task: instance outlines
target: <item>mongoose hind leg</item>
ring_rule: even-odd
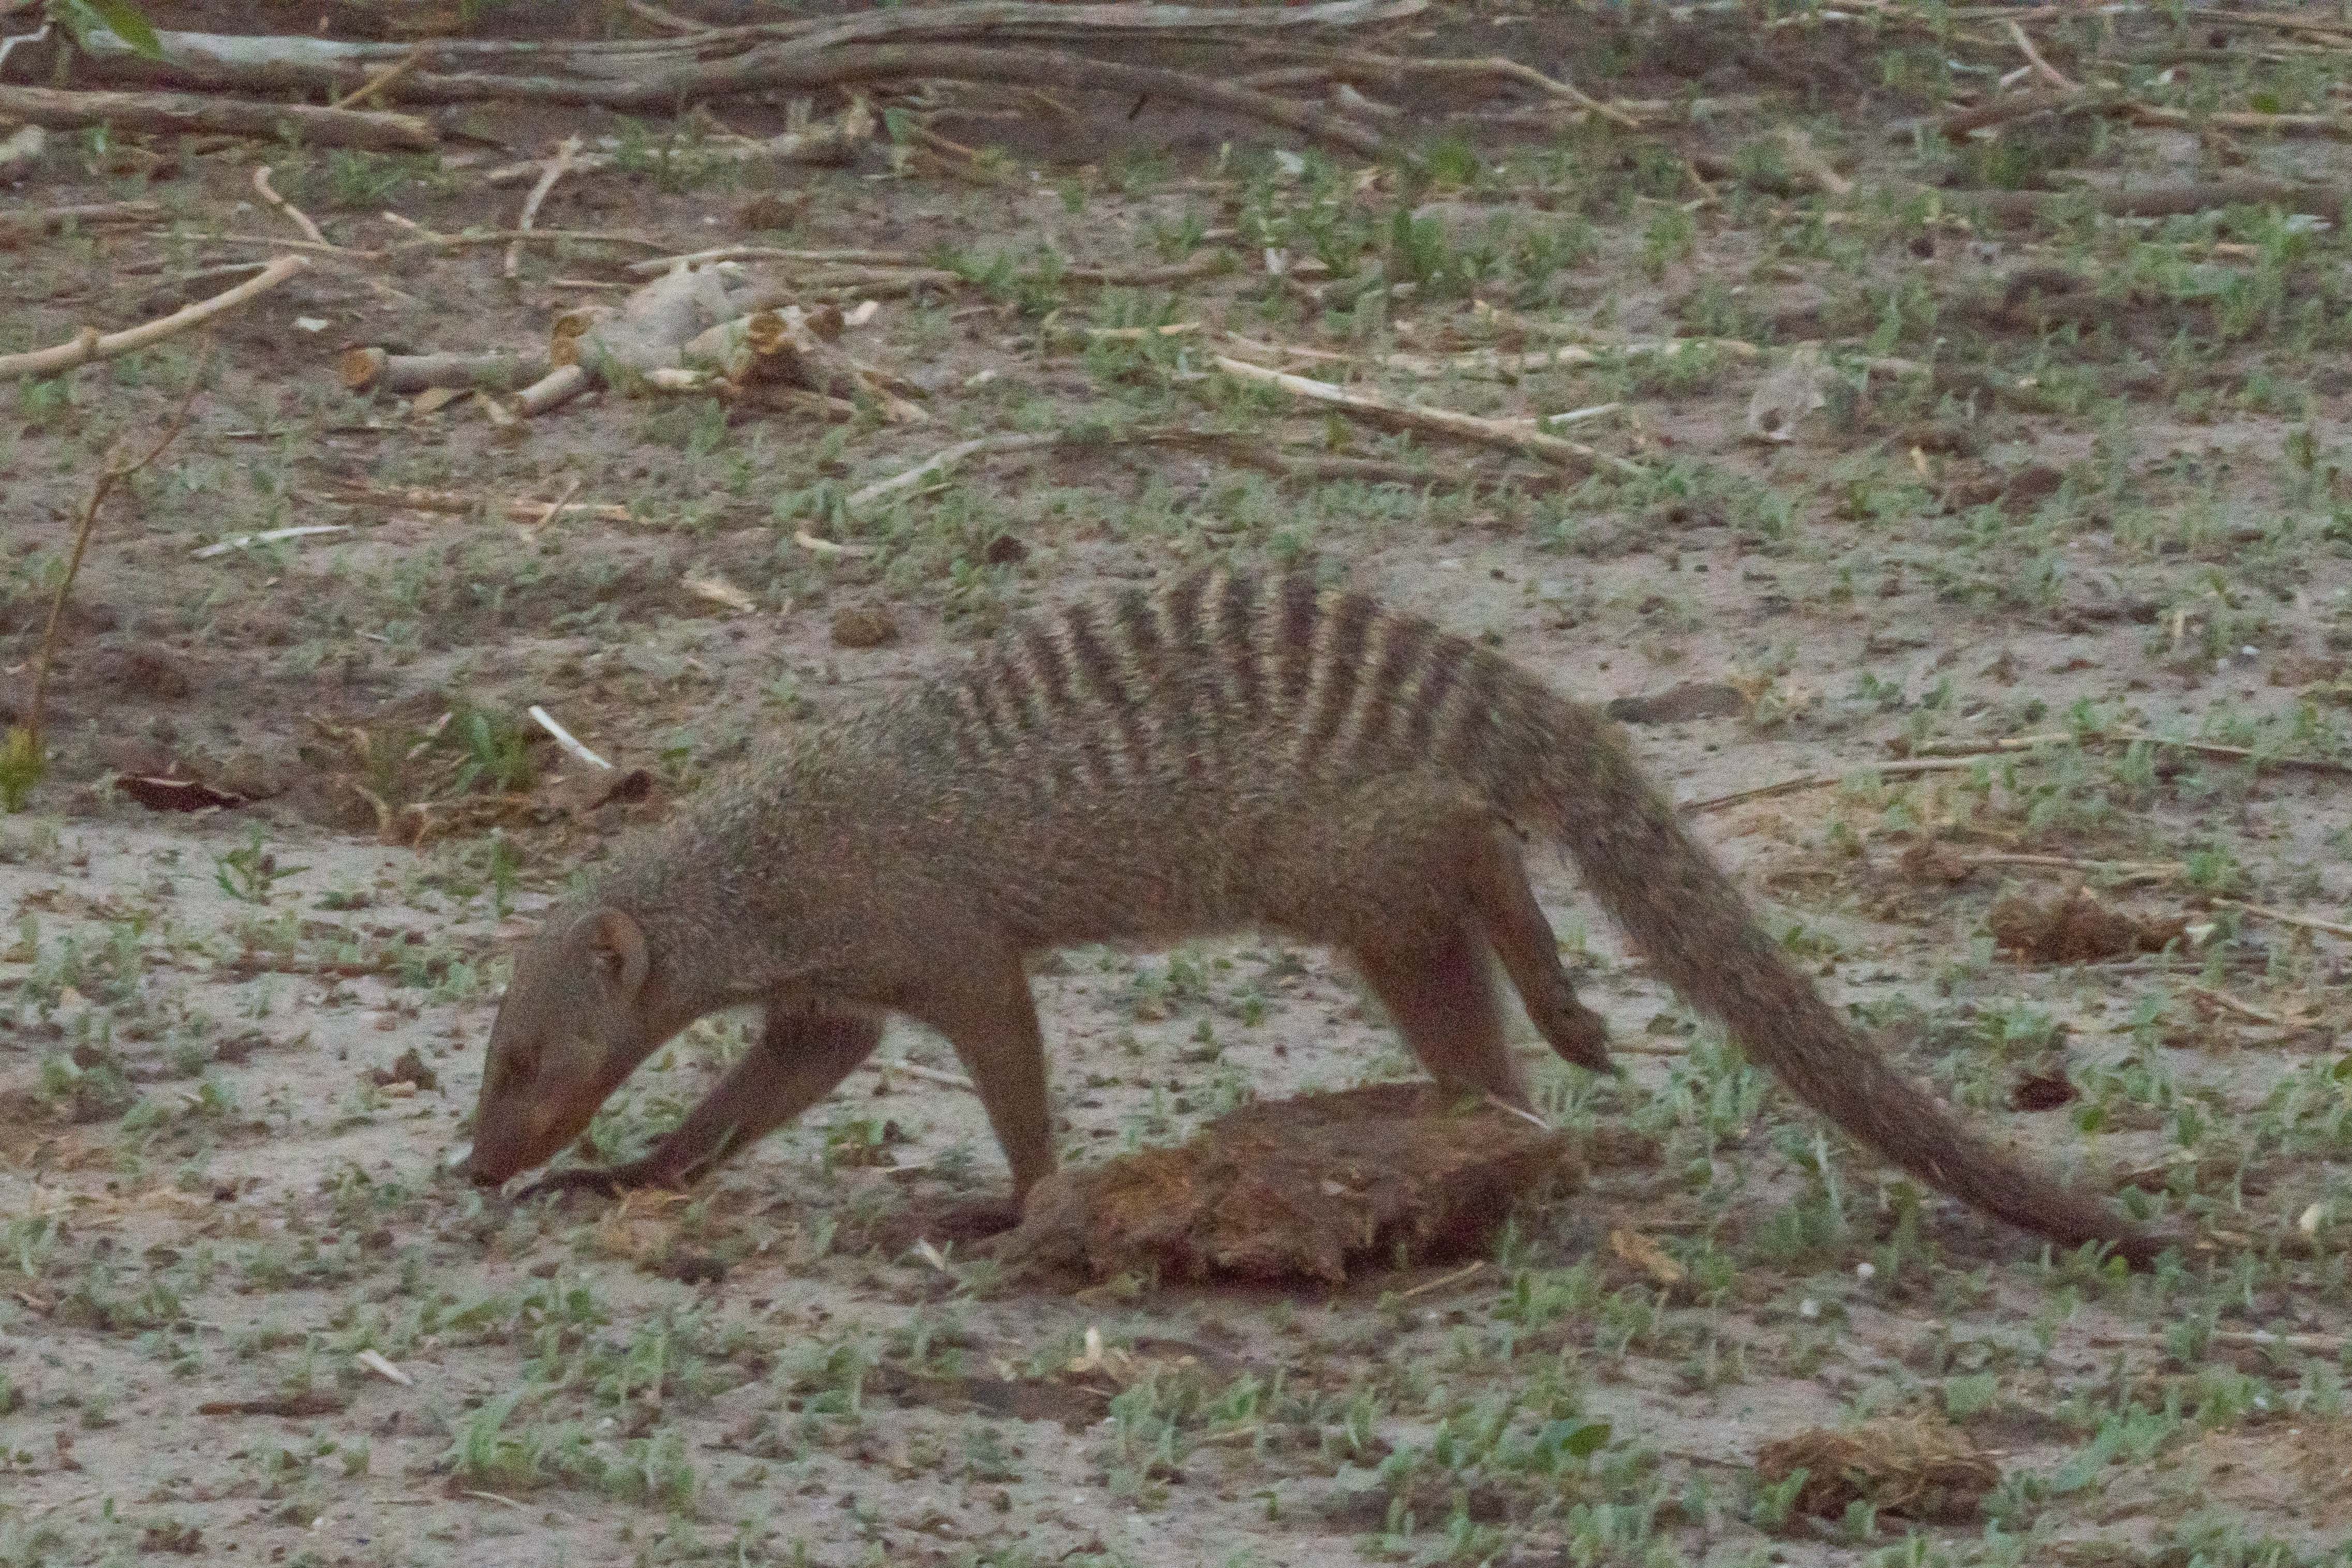
[[[900,1009],[945,1036],[963,1065],[1011,1169],[1014,1202],[1024,1203],[1031,1187],[1053,1171],[1055,1164],[1043,1040],[1027,979],[1016,954],[1006,953],[992,958],[969,953],[956,955],[963,963],[933,988],[901,1000]]]
[[[1517,1108],[1529,1105],[1526,1086],[1506,1041],[1503,1019],[1487,966],[1488,953],[1484,940],[1467,926],[1458,926],[1433,940],[1405,946],[1357,947],[1351,955],[1361,976],[1418,1060],[1440,1083],[1450,1088],[1484,1091]]]
[[[522,1191],[520,1198],[555,1191],[588,1191],[610,1195],[639,1186],[688,1186],[826,1095],[875,1051],[883,1025],[877,1018],[779,1008],[770,1010],[760,1040],[676,1129],[640,1159],[612,1167],[569,1167],[551,1172]]]
[[[1562,1059],[1597,1072],[1612,1073],[1618,1070],[1607,1053],[1607,1023],[1580,1001],[1559,960],[1558,940],[1532,891],[1517,838],[1502,824],[1492,824],[1484,832],[1484,845],[1471,859],[1472,898],[1484,935],[1498,956],[1536,1029]]]

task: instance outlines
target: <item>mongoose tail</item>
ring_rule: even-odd
[[[1517,694],[1542,716],[1519,731],[1538,756],[1522,758],[1489,783],[1498,801],[1559,833],[1596,899],[1630,933],[1644,956],[1684,998],[1723,1023],[1746,1053],[1780,1077],[1801,1101],[1904,1171],[2000,1218],[2065,1246],[2101,1241],[2137,1266],[2152,1262],[2167,1245],[2103,1205],[1998,1151],[1886,1062],[1790,965],[1716,860],[1685,834],[1670,803],[1651,785],[1608,727],[1589,709],[1538,689]]]

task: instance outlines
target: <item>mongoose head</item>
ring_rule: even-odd
[[[492,1028],[478,1098],[468,1173],[476,1183],[493,1186],[549,1159],[585,1129],[600,1106],[667,1032],[652,1017],[656,983],[645,934],[633,917],[617,908],[606,907],[551,922],[520,955]]]

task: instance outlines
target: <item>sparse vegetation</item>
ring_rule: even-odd
[[[318,1564],[530,1554],[644,1563],[1249,1564],[1283,1561],[2345,1568],[2352,1329],[2352,376],[2345,228],[2265,198],[2151,217],[2109,212],[2108,193],[2259,177],[2340,188],[2345,151],[2228,116],[2338,113],[2352,70],[2340,22],[2189,9],[2019,16],[2051,66],[2152,113],[2052,113],[1946,138],[1937,117],[2037,88],[2000,17],[1893,2],[1860,19],[1815,7],[1560,6],[1444,20],[1635,118],[1637,129],[1494,79],[1348,78],[1412,157],[1376,162],[1229,125],[1171,141],[1166,107],[1084,94],[881,94],[882,141],[847,166],[772,168],[725,156],[727,137],[784,130],[787,108],[612,120],[614,168],[554,186],[541,227],[898,255],[908,266],[774,262],[816,304],[877,305],[843,340],[925,409],[612,395],[531,422],[341,387],[327,351],[340,342],[528,343],[557,310],[630,288],[636,246],[575,237],[526,249],[510,281],[488,246],[336,261],[227,328],[7,391],[0,669],[29,669],[95,467],[198,392],[181,442],[117,492],[64,612],[46,734],[0,757],[0,1567],[192,1555]],[[1648,975],[1551,867],[1538,868],[1570,961],[1628,1071],[1611,1082],[1537,1064],[1539,1106],[1590,1145],[1583,1187],[1515,1216],[1486,1254],[1331,1291],[1228,1292],[1129,1276],[1041,1295],[933,1222],[1003,1181],[985,1122],[940,1041],[905,1027],[831,1098],[693,1194],[518,1205],[453,1176],[507,940],[624,832],[755,746],[865,700],[1044,600],[1217,559],[1365,581],[1591,696],[1652,698],[1633,737],[1765,902],[1769,930],[1940,1094],[2207,1244],[2140,1276],[2089,1253],[2044,1253],[1857,1157]],[[139,320],[213,291],[255,257],[254,159],[347,250],[512,224],[520,193],[436,156],[283,144],[226,152],[89,130],[11,169],[26,207],[152,199],[152,221],[20,237],[0,352]],[[1240,1103],[1412,1071],[1355,982],[1268,933],[1150,953],[1073,951],[1036,977],[1072,1162],[1173,1141]],[[1591,475],[1352,422],[1215,371],[1223,353],[1493,421],[1541,421],[1642,467]],[[1931,1427],[1999,1476],[1953,1513],[1903,1479],[1768,1475],[1765,1439]],[[599,1159],[640,1152],[753,1047],[755,1024],[722,1017],[685,1032],[609,1101],[583,1139]],[[2011,911],[2105,914],[2115,951],[2019,946]],[[1748,402],[1816,344],[1791,441],[1750,439]],[[958,441],[1064,436],[857,498]],[[466,109],[468,132],[535,146],[548,123]],[[617,767],[589,769],[526,715],[539,703]],[[187,816],[153,809],[182,784],[224,797]],[[318,521],[347,532],[192,550]]]

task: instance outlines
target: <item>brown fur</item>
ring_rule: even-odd
[[[2098,1204],[1999,1154],[1891,1068],[1793,968],[1602,720],[1483,648],[1355,594],[1318,591],[1307,580],[1203,573],[1024,622],[961,670],[747,765],[624,854],[585,903],[558,914],[521,957],[492,1033],[472,1155],[476,1179],[497,1183],[556,1154],[643,1059],[695,1018],[736,1004],[766,1009],[762,1039],[686,1123],[644,1159],[619,1170],[557,1174],[556,1185],[620,1186],[687,1180],[828,1093],[875,1046],[881,1013],[904,1013],[945,1035],[964,1062],[1011,1166],[1016,1199],[1054,1166],[1044,1052],[1023,965],[1026,954],[1087,941],[1147,944],[1255,925],[1344,950],[1433,1077],[1526,1103],[1485,967],[1497,956],[1545,1039],[1569,1061],[1607,1068],[1602,1022],[1577,1001],[1521,864],[1516,829],[1566,843],[1595,894],[1666,978],[1813,1107],[1898,1166],[1991,1213],[2064,1245],[2098,1239],[2141,1261],[2159,1245]]]

